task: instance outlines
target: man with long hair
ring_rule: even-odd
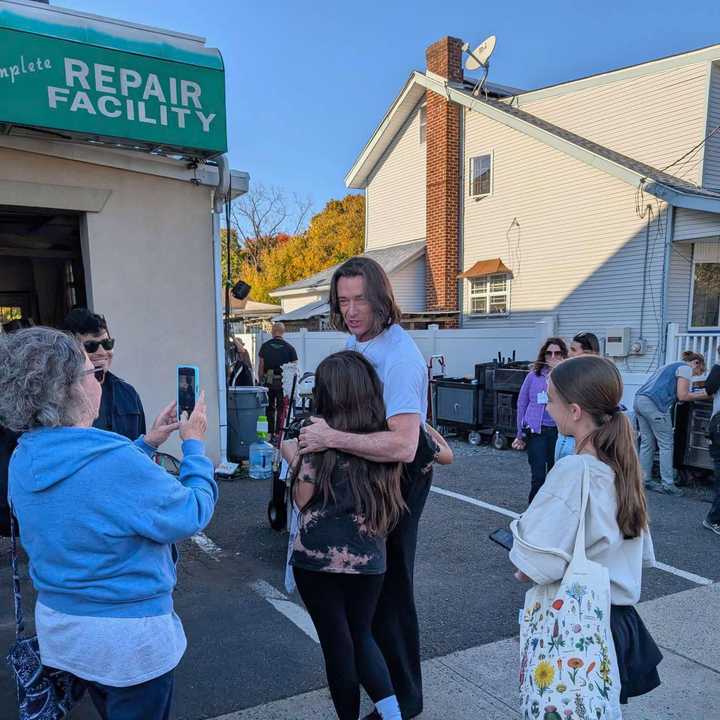
[[[370,258],[355,256],[336,269],[332,279],[329,300],[332,324],[336,329],[351,333],[345,348],[362,353],[375,368],[382,382],[388,427],[387,431],[358,434],[339,431],[319,417],[301,431],[299,446],[302,454],[334,449],[350,453],[371,461],[404,463],[401,492],[408,509],[387,539],[387,570],[373,625],[373,633],[387,662],[403,718],[411,718],[420,714],[423,706],[418,624],[413,591],[413,575],[419,521],[432,481],[432,450],[427,458],[428,446],[422,427],[427,413],[428,380],[425,360],[412,339],[399,324],[401,313],[395,301],[389,279],[380,265]],[[375,710],[368,718],[380,718]]]

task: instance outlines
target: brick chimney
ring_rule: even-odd
[[[426,236],[427,261],[426,310],[458,311],[458,291],[461,172],[460,157],[460,116],[461,108],[444,97],[428,90],[426,96]],[[462,58],[462,40],[451,37],[445,37],[427,48],[426,53],[427,70],[448,80],[459,83],[463,81]],[[458,327],[460,317],[454,316],[455,320],[444,323],[445,327]]]

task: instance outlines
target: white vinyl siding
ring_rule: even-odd
[[[418,107],[395,138],[374,171],[366,189],[367,215],[366,250],[400,244],[425,238],[426,196],[426,144],[420,142],[420,113]]]
[[[715,235],[720,235],[720,214],[706,212],[681,208],[677,208],[675,212],[675,226],[673,238],[675,242],[704,238]]]
[[[663,168],[676,160],[702,140],[705,135],[707,117],[705,116],[708,63],[702,62],[675,68],[649,75],[621,79],[600,85],[588,86],[560,95],[533,100],[531,94],[524,100],[522,95],[518,96],[519,108],[618,152],[657,168]],[[700,155],[690,161],[669,169],[669,173],[684,177],[692,182],[699,182]]]
[[[720,130],[706,141],[703,168],[703,186],[709,188],[720,189]],[[709,85],[708,112],[706,134],[711,132],[720,125],[720,67],[719,63],[713,63]]]
[[[421,312],[425,310],[426,268],[425,254],[389,275],[394,294],[397,302],[403,312]]]
[[[653,227],[646,255],[646,221],[637,217],[633,187],[535,140],[473,112],[466,112],[465,163],[466,173],[469,159],[490,146],[494,149],[494,193],[479,203],[467,202],[464,209],[462,267],[467,268],[481,258],[499,257],[513,273],[511,312],[507,318],[475,318],[465,314],[462,325],[471,327],[497,323],[501,326],[532,326],[541,319],[555,315],[560,335],[570,337],[580,331],[591,331],[603,338],[609,325],[631,325],[633,340],[639,337],[643,266],[648,257],[643,335],[650,345],[647,355],[628,358],[628,369],[646,372],[654,358],[659,338],[664,238]],[[467,311],[467,296],[463,304]]]
[[[279,299],[284,314],[302,307],[312,302],[315,302],[327,296],[327,292],[323,295],[307,293],[309,294],[287,296]]]

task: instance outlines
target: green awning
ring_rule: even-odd
[[[14,0],[0,0],[0,123],[60,131],[74,138],[92,142],[103,141],[158,151],[177,152],[205,157],[227,151],[224,71],[222,57],[217,49],[205,47],[203,39],[84,14],[36,3],[32,5]]]

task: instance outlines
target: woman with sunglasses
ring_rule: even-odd
[[[132,385],[110,372],[115,344],[115,339],[110,337],[107,323],[105,318],[84,308],[78,308],[71,311],[65,318],[62,329],[73,335],[80,341],[94,366],[103,369],[105,373],[102,383],[102,395],[99,413],[94,425],[97,429],[108,430],[124,436],[131,440],[135,440],[146,432],[146,422],[143,406],[139,395]]]
[[[9,500],[20,525],[20,538],[29,558],[30,575],[36,592],[35,623],[42,664],[75,675],[105,720],[163,720],[169,717],[174,684],[174,670],[184,653],[187,639],[173,607],[177,555],[174,544],[202,530],[211,519],[217,497],[212,462],[205,456],[206,406],[202,393],[190,419],[175,422],[175,402],[167,406],[146,435],[133,442],[124,437],[92,427],[100,406],[102,369],[97,369],[74,337],[54,329],[39,327],[0,336],[0,424],[21,435],[9,466]],[[178,479],[152,461],[152,455],[178,426],[184,454]]]
[[[594,333],[588,332],[582,332],[575,335],[572,340],[569,347],[568,352],[568,357],[577,357],[583,355],[600,355],[600,346],[598,338]],[[558,437],[555,448],[554,463],[562,458],[575,453],[575,438],[558,432]]]
[[[526,449],[531,472],[531,486],[528,500],[530,504],[544,482],[547,474],[554,464],[555,447],[557,439],[557,428],[554,420],[547,411],[548,396],[547,392],[549,372],[569,355],[564,339],[557,337],[551,337],[546,340],[541,347],[532,369],[526,377],[519,394],[517,405],[517,435],[512,444],[513,448],[520,450]]]

